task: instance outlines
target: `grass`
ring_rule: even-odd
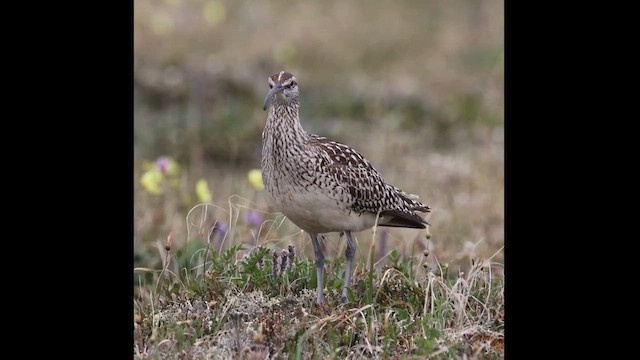
[[[360,273],[355,278],[354,298],[361,296],[363,300],[337,306],[338,290],[329,291],[329,303],[318,308],[313,305],[315,292],[295,284],[306,280],[304,274],[312,273],[313,265],[308,261],[294,261],[294,270],[286,272],[280,281],[269,276],[267,271],[250,266],[253,258],[241,262],[237,267],[228,262],[224,264],[227,274],[211,274],[202,279],[202,283],[185,292],[173,286],[164,287],[155,295],[158,308],[138,304],[135,332],[135,358],[149,358],[172,354],[177,357],[198,358],[219,357],[232,358],[239,353],[246,359],[252,356],[289,358],[293,356],[307,358],[378,356],[383,358],[414,357],[427,355],[431,358],[461,358],[463,354],[474,357],[500,358],[503,352],[503,286],[500,280],[489,278],[489,271],[482,265],[475,266],[467,276],[451,280],[427,271],[411,282],[411,274],[395,267],[386,268],[382,276],[374,273]],[[400,292],[406,296],[396,296]]]
[[[162,263],[161,269],[135,268],[136,279],[134,358],[140,359],[163,358],[199,359],[218,358],[262,359],[267,358],[455,358],[503,358],[503,340],[504,289],[502,265],[492,259],[471,259],[467,272],[455,271],[437,261],[428,250],[405,258],[395,249],[376,261],[376,242],[372,241],[367,253],[359,255],[368,259],[368,265],[357,263],[347,304],[338,304],[345,265],[342,249],[325,263],[325,304],[315,306],[315,269],[312,259],[301,254],[298,235],[287,244],[281,242],[284,219],[276,217],[261,224],[254,244],[237,244],[238,240],[251,234],[250,229],[238,222],[241,207],[231,206],[229,211],[210,204],[202,204],[192,208],[186,221],[192,226],[188,234],[193,237],[186,246],[174,249],[171,235],[156,251]],[[232,224],[223,233],[219,226],[221,214]],[[378,237],[384,228],[377,228],[372,235]]]

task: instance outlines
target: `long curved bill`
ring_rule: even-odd
[[[279,84],[277,85],[276,85],[272,88],[270,90],[266,96],[264,101],[263,110],[266,110],[269,105],[270,105],[273,95],[283,90],[284,88]]]

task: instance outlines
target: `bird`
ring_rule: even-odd
[[[381,226],[423,229],[430,224],[415,211],[429,213],[432,208],[419,201],[419,196],[407,193],[397,187],[386,182],[366,158],[350,146],[328,138],[309,133],[302,127],[299,115],[299,88],[295,76],[289,72],[281,71],[268,77],[269,90],[264,100],[263,111],[269,109],[262,135],[261,171],[264,186],[274,207],[309,235],[314,249],[317,280],[316,305],[324,303],[324,257],[318,239],[321,234],[336,232],[346,235],[347,245],[345,252],[346,266],[340,301],[346,303],[353,271],[353,261],[356,249],[352,233],[369,229],[376,225]]]

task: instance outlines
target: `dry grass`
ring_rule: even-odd
[[[352,359],[365,357],[390,358],[454,358],[462,356],[469,358],[501,358],[504,350],[503,320],[504,312],[504,293],[501,281],[492,278],[492,268],[500,270],[500,264],[478,261],[467,274],[460,274],[457,280],[451,280],[426,270],[420,273],[412,283],[401,269],[389,267],[373,280],[373,288],[377,290],[372,302],[359,301],[354,304],[337,305],[338,289],[329,297],[331,303],[320,307],[314,307],[315,291],[308,289],[301,289],[282,295],[265,294],[263,290],[246,291],[228,279],[218,279],[226,283],[225,290],[209,291],[202,295],[190,296],[172,294],[168,297],[161,294],[149,303],[156,306],[151,309],[140,307],[135,325],[134,358],[151,358],[158,357],[208,359],[221,358],[342,358]],[[367,274],[356,274],[355,284],[366,282]],[[399,291],[410,295],[406,297],[392,296]]]
[[[415,256],[402,256],[396,250],[377,257],[384,228],[374,228],[369,241],[370,247],[359,256],[372,260],[358,262],[354,274],[350,304],[338,305],[344,267],[343,248],[336,254],[329,243],[326,248],[336,256],[325,265],[327,303],[320,307],[314,306],[315,270],[311,259],[296,249],[297,256],[286,267],[281,265],[278,249],[309,247],[305,234],[291,231],[282,215],[273,214],[253,228],[241,222],[242,213],[250,210],[245,199],[237,198],[226,208],[203,204],[192,208],[187,217],[189,242],[197,246],[174,248],[173,236],[155,247],[163,266],[159,269],[137,268],[138,279],[135,327],[135,358],[169,357],[174,358],[287,358],[295,356],[302,358],[326,357],[351,358],[373,357],[384,358],[453,358],[460,356],[488,358],[500,358],[503,353],[504,286],[502,264],[494,260],[502,249],[486,259],[474,258],[469,261],[467,271],[454,270],[439,261],[433,252],[426,250]],[[218,229],[223,220],[231,225],[222,234]]]

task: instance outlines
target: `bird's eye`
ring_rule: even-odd
[[[290,87],[295,87],[297,85],[295,81],[293,81],[292,83],[291,81]]]

